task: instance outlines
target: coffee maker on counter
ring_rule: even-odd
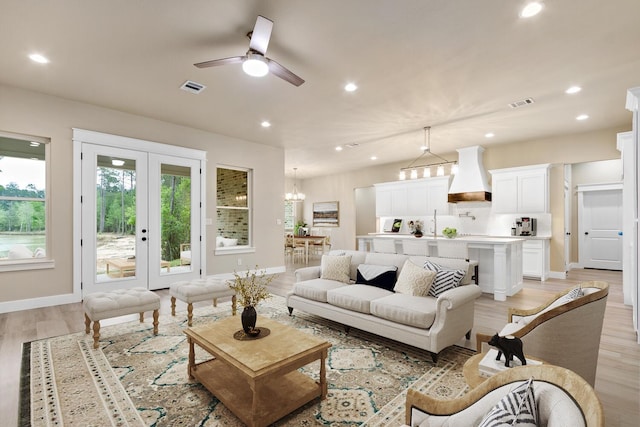
[[[512,235],[517,236],[536,236],[536,218],[526,217],[519,217],[515,219],[515,227],[512,227]]]

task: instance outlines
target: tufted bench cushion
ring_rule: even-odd
[[[231,297],[232,305],[232,315],[236,315],[236,298],[235,291],[230,288],[225,280],[213,278],[207,278],[203,279],[198,279],[187,281],[182,281],[176,282],[170,285],[171,306],[171,314],[175,317],[175,305],[177,299],[187,303],[188,321],[188,326],[192,326],[193,310],[193,303],[208,300],[213,300],[214,307],[217,307],[217,298],[227,297]]]
[[[149,311],[153,311],[154,324],[154,334],[157,335],[158,331],[158,319],[160,304],[160,297],[154,293],[142,287],[135,287],[137,288],[115,290],[106,292],[97,292],[85,296],[83,302],[83,307],[85,315],[85,332],[88,334],[90,330],[90,324],[93,320],[94,342],[93,347],[98,349],[99,343],[100,320],[136,313],[140,313],[140,322],[144,322],[144,312]]]

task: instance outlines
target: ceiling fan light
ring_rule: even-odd
[[[247,74],[254,77],[262,77],[269,73],[269,68],[266,59],[262,55],[251,53],[249,53],[246,60],[242,64],[243,71]]]

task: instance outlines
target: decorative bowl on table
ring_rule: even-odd
[[[455,238],[457,235],[457,230],[454,228],[450,228],[448,227],[444,229],[443,228],[442,235],[448,238]]]

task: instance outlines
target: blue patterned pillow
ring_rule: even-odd
[[[458,286],[466,274],[465,270],[458,270],[445,267],[427,260],[424,265],[424,268],[431,271],[435,271],[436,273],[433,283],[429,291],[429,296],[436,297],[436,298],[445,291],[452,289]]]
[[[537,415],[533,384],[533,379],[530,379],[517,387],[500,400],[483,419],[478,427],[493,427],[512,426],[537,427]]]
[[[356,284],[362,284],[369,285],[392,291],[395,285],[397,277],[397,272],[398,268],[395,266],[387,266],[368,264],[359,264],[357,271],[357,275]]]

